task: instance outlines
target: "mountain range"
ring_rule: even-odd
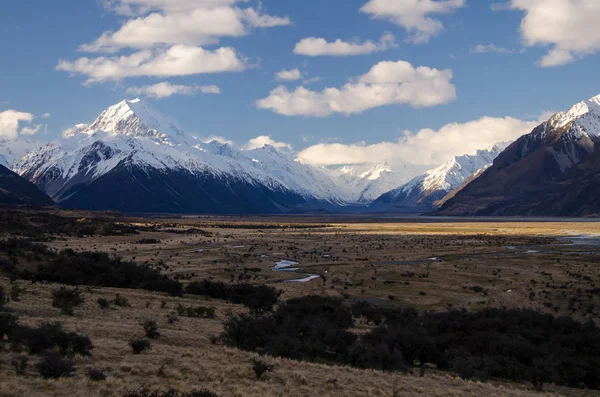
[[[407,183],[380,196],[370,205],[370,209],[375,211],[416,212],[428,211],[435,207],[438,201],[463,184],[476,173],[490,166],[495,158],[510,144],[504,141],[484,150],[479,150],[473,155],[456,156],[440,166],[416,177]]]
[[[13,181],[17,191],[27,192],[23,198],[26,203],[33,195],[25,186],[36,186],[63,207],[96,210],[114,210],[132,213],[199,213],[236,214],[369,211],[374,212],[435,212],[441,215],[599,215],[600,207],[596,204],[595,193],[600,167],[600,96],[577,104],[567,111],[558,113],[513,143],[500,143],[472,154],[454,157],[441,166],[425,172],[418,166],[392,167],[388,164],[316,167],[300,162],[293,152],[268,145],[253,150],[242,150],[216,141],[205,142],[189,134],[141,100],[123,101],[106,109],[90,124],[79,124],[66,131],[62,138],[46,144],[25,140],[13,141],[0,140],[0,165],[10,165],[15,174],[3,168],[3,181]],[[6,200],[13,201],[20,194],[8,191],[5,183],[0,186]],[[17,174],[26,180],[14,183]]]
[[[585,101],[578,103],[567,111],[557,113],[534,129],[531,133],[523,136],[513,143],[495,159],[493,164],[476,178],[457,192],[441,206],[438,215],[535,216],[600,216],[600,204],[597,199],[600,192],[600,95]]]

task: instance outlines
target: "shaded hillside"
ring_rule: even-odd
[[[44,193],[31,183],[0,164],[0,204],[19,205],[25,204],[30,205],[53,205],[54,203],[51,198]]]

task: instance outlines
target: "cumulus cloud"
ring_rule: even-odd
[[[259,109],[268,109],[280,114],[290,116],[302,116],[325,117],[335,113],[341,113],[347,115],[360,113],[373,108],[395,104],[407,104],[417,108],[434,106],[448,103],[456,98],[456,88],[451,82],[453,75],[451,70],[440,70],[422,66],[414,68],[410,63],[403,61],[394,62],[389,61],[377,63],[367,74],[360,77],[355,81],[345,84],[341,89],[335,88],[327,88],[319,92],[310,90],[302,86],[290,92],[285,86],[280,86],[271,91],[268,97],[261,99],[256,102]]]
[[[158,45],[172,45],[183,44],[193,46],[199,46],[217,43],[221,37],[237,37],[248,35],[248,27],[265,28],[288,25],[292,22],[288,18],[268,15],[263,13],[261,9],[249,8],[243,9],[233,6],[240,1],[169,1],[165,0],[153,1],[135,1],[121,0],[107,3],[107,7],[119,13],[131,16],[118,30],[105,32],[93,42],[80,46],[80,50],[90,52],[113,52],[124,48],[143,49],[152,48]]]
[[[565,65],[585,56],[600,51],[600,26],[598,22],[600,18],[600,2],[592,0],[511,0],[509,5],[511,9],[523,11],[525,14],[521,22],[520,33],[526,46],[552,46],[549,51],[539,62],[540,67],[549,67]]]
[[[264,146],[269,145],[279,149],[283,149],[292,150],[292,145],[282,142],[278,142],[274,140],[269,136],[263,135],[249,140],[248,142],[244,147],[245,150],[251,150],[264,147]]]
[[[268,15],[262,8],[260,1],[251,1],[258,6],[240,7],[251,0],[99,0],[108,10],[127,17],[118,29],[104,32],[94,41],[80,45],[79,50],[84,52],[114,54],[95,57],[82,57],[73,61],[69,60],[60,60],[56,69],[87,76],[86,84],[111,80],[117,81],[127,77],[148,76],[161,77],[236,71],[245,70],[247,60],[242,57],[231,47],[224,47],[208,50],[205,46],[217,44],[221,38],[233,38],[248,35],[254,28],[269,28],[291,24],[290,18]]]
[[[492,43],[486,45],[480,44],[479,44],[471,51],[477,54],[489,53],[490,52],[501,54],[514,54],[515,50],[499,47]]]
[[[383,142],[372,144],[361,142],[353,144],[329,143],[316,144],[303,150],[297,155],[301,162],[317,166],[353,164],[375,164],[387,161],[394,163],[401,161],[405,164],[420,165],[429,167],[438,166],[454,156],[473,153],[477,150],[488,147],[498,142],[515,140],[522,135],[530,132],[540,122],[536,121],[525,121],[509,117],[502,118],[484,117],[479,119],[465,123],[454,123],[448,124],[437,130],[426,128],[415,133],[407,131],[396,141]]]
[[[205,137],[201,138],[202,143],[209,143],[215,141],[222,144],[227,144],[233,147],[234,143],[234,142],[225,138],[225,137],[220,136],[216,135],[212,135]]]
[[[146,76],[158,77],[181,76],[208,73],[243,71],[246,67],[246,60],[237,53],[234,48],[224,47],[213,50],[208,50],[203,48],[184,45],[176,45],[166,49],[145,50],[122,56],[90,58],[86,57],[80,58],[73,62],[60,60],[56,68],[58,70],[87,76],[86,84],[111,80],[118,81],[124,78]]]
[[[340,56],[361,55],[385,51],[391,48],[397,47],[394,35],[390,33],[385,33],[381,38],[379,42],[375,43],[371,40],[362,43],[358,41],[352,42],[343,41],[339,38],[333,42],[329,42],[322,38],[310,37],[312,38],[304,38],[295,45],[294,53],[313,57],[324,56]]]
[[[296,69],[288,70],[283,70],[277,73],[275,77],[276,77],[276,80],[281,81],[292,81],[299,80],[303,78],[303,75],[301,71],[297,68]]]
[[[206,94],[219,94],[220,90],[218,86],[212,85],[208,86],[190,85],[174,85],[168,82],[160,82],[160,83],[138,87],[130,87],[125,91],[129,94],[138,96],[140,95],[159,99],[169,97],[173,95],[186,95],[190,96],[200,92]]]
[[[432,18],[431,15],[450,13],[466,5],[466,0],[404,0],[400,1],[388,0],[369,0],[359,11],[369,14],[374,18],[383,19],[387,19],[404,28],[410,35],[407,41],[417,44],[421,44],[429,42],[430,38],[440,33],[444,28],[443,24],[437,19]]]
[[[32,135],[38,133],[42,125],[30,125],[36,116],[31,113],[17,111],[15,110],[7,110],[0,112],[0,137],[12,140],[16,139],[20,135]],[[23,124],[27,124],[24,127]]]

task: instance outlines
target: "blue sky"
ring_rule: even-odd
[[[395,152],[427,150],[425,142],[406,142],[407,130],[414,134],[427,128],[421,137],[435,137],[431,144],[443,145],[445,133],[454,140],[448,149],[424,154],[429,164],[442,161],[444,157],[526,131],[545,112],[565,109],[574,103],[600,93],[599,73],[600,30],[595,22],[600,18],[600,5],[583,0],[513,0],[506,2],[479,0],[306,0],[298,1],[170,0],[32,0],[3,3],[0,7],[0,45],[3,55],[0,65],[0,111],[13,110],[34,116],[19,119],[19,129],[41,125],[36,140],[54,139],[73,124],[91,122],[103,108],[133,96],[131,88],[151,86],[161,82],[178,86],[181,93],[158,99],[150,97],[148,103],[173,118],[187,131],[202,136],[222,136],[241,147],[256,136],[270,136],[274,141],[288,143],[309,162],[325,165],[328,153],[336,153],[337,163],[349,163],[354,155],[372,161],[384,160]],[[84,70],[74,62],[79,59],[113,58],[147,51],[154,58],[178,46],[214,54],[224,48],[233,51],[226,64],[207,72],[197,60],[181,66],[185,72],[172,69],[158,76],[130,76],[142,73],[133,67],[97,78],[91,68]],[[359,106],[370,91],[343,92],[344,83],[366,84],[367,90],[378,89],[380,83],[366,74],[381,62],[389,62],[388,72],[394,74],[400,60],[413,67],[425,66],[441,75],[434,78],[418,75],[417,82],[385,80],[385,89],[402,90],[402,100],[389,100],[367,108]],[[311,37],[357,44],[372,41],[376,51],[360,55],[310,56],[293,53],[297,43]],[[149,28],[159,32],[123,30],[125,25],[153,17],[162,18]],[[216,9],[224,11],[224,22],[210,27],[211,16],[184,28],[191,15],[201,19]],[[299,69],[303,78],[293,81],[275,81],[278,71]],[[261,106],[256,101],[267,98],[278,86],[292,97],[272,98]],[[307,109],[292,102],[308,99],[294,90],[303,86],[313,102]],[[326,87],[343,90],[338,99],[321,93]],[[423,105],[423,92],[429,90],[440,96]],[[378,45],[383,34],[394,35],[393,44]],[[218,86],[220,94],[202,93],[201,87]],[[491,129],[484,140],[473,139],[483,127]],[[166,29],[172,37],[164,41],[160,29]],[[109,32],[109,40],[98,41],[104,32]],[[175,29],[160,25],[174,20]],[[472,124],[489,115],[486,124]],[[415,84],[408,94],[404,91],[410,82]],[[444,71],[451,71],[452,77],[440,77]],[[273,107],[274,101],[291,101]],[[87,52],[79,48],[88,43]]]

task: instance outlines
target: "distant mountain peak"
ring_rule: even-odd
[[[102,112],[91,125],[81,132],[90,135],[98,131],[102,131],[114,135],[120,134],[133,137],[146,137],[163,143],[176,144],[180,143],[185,140],[186,134],[174,123],[157,111],[152,108],[143,100],[137,98],[132,100],[124,100],[116,104],[111,106]]]

